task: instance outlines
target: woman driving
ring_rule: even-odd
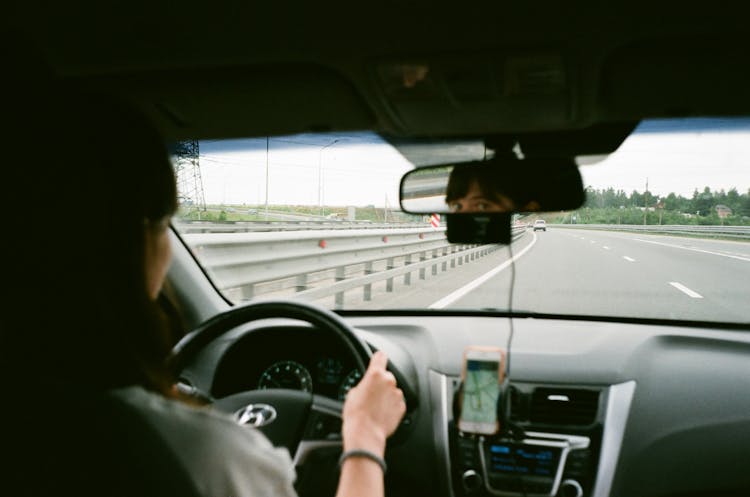
[[[13,459],[3,483],[14,489],[13,495],[194,495],[221,496],[294,495],[294,467],[286,449],[274,448],[261,433],[209,408],[180,401],[166,361],[176,340],[157,301],[169,267],[171,254],[169,223],[178,206],[175,179],[163,138],[147,118],[125,102],[68,88],[41,88],[29,101],[18,102],[12,115],[15,129],[5,136],[6,159],[12,165],[6,199],[16,212],[7,223],[2,255],[7,267],[3,278],[11,292],[2,305],[2,366],[7,378],[16,378],[9,391],[17,406],[4,414],[4,440]],[[383,496],[383,460],[387,437],[395,431],[405,411],[404,396],[386,366],[387,359],[381,351],[373,356],[361,383],[349,392],[343,410],[343,456],[337,496]]]

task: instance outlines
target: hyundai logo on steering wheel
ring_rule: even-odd
[[[265,404],[251,404],[242,408],[235,413],[235,416],[239,424],[248,425],[259,427],[266,426],[275,420],[277,416],[277,412],[272,406]]]

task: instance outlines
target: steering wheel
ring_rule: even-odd
[[[301,391],[284,389],[266,389],[245,391],[214,400],[213,407],[236,416],[238,422],[254,426],[262,431],[274,445],[287,447],[294,460],[295,466],[302,466],[313,453],[320,450],[336,451],[341,449],[340,431],[343,402]],[[252,321],[271,318],[289,318],[307,322],[320,329],[333,333],[350,352],[360,373],[364,374],[371,355],[370,349],[343,319],[330,310],[304,302],[284,300],[271,300],[251,303],[230,310],[213,317],[185,336],[173,349],[170,365],[175,373],[179,372],[194,359],[201,350],[214,340],[240,325]]]

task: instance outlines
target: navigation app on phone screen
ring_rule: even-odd
[[[466,364],[466,376],[463,388],[463,402],[461,416],[462,421],[470,423],[477,423],[494,425],[497,420],[497,403],[499,395],[499,385],[498,381],[499,367],[499,362],[483,360],[468,360]]]

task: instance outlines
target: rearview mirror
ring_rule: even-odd
[[[534,158],[524,159],[496,158],[485,161],[425,167],[410,171],[402,177],[400,188],[400,203],[403,211],[414,214],[460,214],[529,212],[571,210],[580,207],[586,199],[580,173],[573,159],[563,158]]]

